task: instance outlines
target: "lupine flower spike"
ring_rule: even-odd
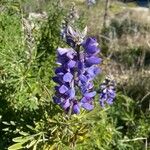
[[[99,93],[100,98],[99,101],[101,106],[103,107],[106,105],[104,104],[109,104],[109,105],[113,104],[114,99],[116,95],[115,84],[114,80],[112,78],[108,77],[107,76],[105,80],[100,86],[100,95]]]
[[[96,39],[91,37],[85,38],[85,34],[87,29],[86,27],[82,33],[82,34],[78,31],[74,30],[71,26],[68,26],[68,27],[63,34],[64,34],[65,39],[66,43],[71,47],[69,48],[58,48],[57,51],[57,62],[58,66],[55,71],[56,76],[53,79],[56,84],[57,82],[57,86],[55,88],[55,95],[53,98],[55,103],[59,105],[63,109],[67,112],[71,112],[72,114],[76,114],[80,113],[80,109],[82,108],[89,111],[93,109],[94,108],[93,101],[96,94],[96,90],[95,92],[94,87],[93,81],[97,75],[101,72],[101,70],[98,65],[101,63],[101,58],[98,57],[100,50],[98,47],[98,43]],[[102,100],[102,101],[106,100],[108,103],[112,103],[111,96],[109,93],[106,95],[110,95],[110,97],[107,101],[107,99]],[[105,89],[102,89],[102,93],[101,94],[105,93]],[[110,94],[112,91],[109,89]]]

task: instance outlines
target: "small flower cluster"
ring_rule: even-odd
[[[75,67],[77,63],[77,54],[75,50],[67,48],[59,48],[57,49],[58,55],[58,59],[57,61],[60,66],[61,67],[56,68],[55,72],[56,76],[52,79],[60,86],[57,86],[55,87],[56,93],[55,92],[54,102],[60,105],[64,110],[69,111],[69,110],[72,106],[72,108],[76,114],[78,111],[77,101],[75,97],[75,86],[74,88],[75,80],[74,82],[75,74]]]
[[[103,108],[105,105],[105,103],[109,104],[109,105],[113,104],[113,101],[116,95],[115,87],[115,83],[113,79],[112,81],[112,79],[107,77],[104,82],[100,85],[100,98],[99,102],[100,100],[100,104]]]
[[[88,6],[92,6],[92,5],[96,4],[96,0],[86,0]]]
[[[82,108],[86,110],[91,110],[94,108],[93,101],[96,94],[96,90],[95,92],[94,87],[93,81],[95,78],[101,71],[98,65],[101,63],[101,58],[98,57],[98,52],[99,54],[100,50],[98,47],[98,44],[95,38],[84,38],[83,35],[78,32],[74,31],[70,26],[66,29],[65,35],[65,39],[66,43],[72,48],[58,48],[57,51],[57,62],[59,66],[55,71],[56,76],[53,79],[56,84],[57,82],[57,86],[55,88],[55,95],[53,98],[55,103],[59,105],[67,112],[71,112],[72,114],[76,114],[80,113],[80,109]],[[100,98],[100,103],[102,104],[104,100],[104,97],[105,89],[102,89],[102,92]],[[106,102],[111,101],[109,97],[109,101],[105,99]],[[111,95],[109,94],[105,93],[107,94],[105,95]],[[107,91],[111,92],[110,90]]]
[[[93,103],[93,99],[96,94],[96,91],[93,90],[94,85],[93,82],[94,78],[100,73],[100,69],[98,66],[99,63],[100,65],[101,60],[97,55],[100,51],[99,47],[98,49],[98,44],[96,40],[97,39],[91,38],[87,38],[87,39],[83,41],[82,45],[84,49],[84,52],[80,54],[80,58],[78,64],[78,75],[79,79],[78,86],[80,87],[81,93],[83,97],[80,102],[82,107],[88,110],[92,110],[94,108]]]

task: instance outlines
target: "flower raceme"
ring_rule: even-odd
[[[57,82],[57,86],[55,86],[55,95],[53,98],[54,102],[59,105],[67,112],[71,112],[72,114],[76,114],[80,113],[80,109],[82,108],[86,110],[91,110],[94,108],[93,101],[96,94],[96,91],[94,91],[94,86],[93,81],[94,79],[101,71],[98,65],[101,63],[101,58],[98,57],[98,52],[99,54],[100,50],[98,47],[98,44],[95,38],[90,37],[83,40],[83,37],[79,39],[79,34],[75,32],[71,27],[68,36],[66,32],[65,38],[66,36],[66,43],[72,48],[58,48],[57,51],[57,62],[58,66],[55,71],[56,76],[52,78],[56,84]]]
[[[115,86],[115,85],[114,81],[110,78],[106,78],[102,84],[100,86],[100,92],[99,97],[100,97],[99,101],[101,106],[104,107],[105,105],[105,103],[110,105],[113,104],[113,101],[116,95]]]

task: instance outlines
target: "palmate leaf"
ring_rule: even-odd
[[[34,147],[33,148],[35,148],[37,144],[37,140],[35,140],[33,136],[24,136],[26,137],[20,136],[22,137],[17,137],[12,140],[17,143],[12,145],[7,149],[10,150],[16,150],[24,148],[31,148],[33,145]],[[28,145],[24,143],[30,143]],[[24,146],[22,145],[25,144]]]
[[[23,132],[25,134],[23,136],[17,137],[12,139],[13,142],[15,142],[17,143],[12,145],[7,149],[10,150],[16,150],[21,149],[27,147],[22,145],[26,143],[30,141],[32,142],[27,146],[29,147],[33,146],[33,142],[31,141],[34,141],[34,137],[29,135],[28,134]],[[24,136],[25,135],[27,136]]]
[[[30,130],[35,131],[36,131],[35,128],[31,127],[33,126],[27,125],[26,125]]]
[[[13,138],[13,139],[12,141],[17,143],[13,145],[12,145],[7,149],[10,150],[16,150],[24,148],[30,149],[29,148],[33,147],[33,150],[36,150],[36,148],[39,142],[41,142],[41,137],[43,133],[42,132],[32,135],[28,135],[27,133],[23,132],[21,132],[25,135],[19,137]]]

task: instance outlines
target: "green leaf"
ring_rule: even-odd
[[[49,150],[54,150],[56,147],[56,143],[54,143],[50,148]]]
[[[7,122],[3,121],[2,123],[6,125],[11,125]]]
[[[37,148],[37,144],[35,144],[33,148],[33,150],[36,150]]]
[[[19,133],[24,136],[28,136],[29,134],[25,132],[22,131],[20,132]]]
[[[34,138],[31,136],[27,136],[25,137],[17,137],[12,140],[15,142],[20,143],[24,143]]]
[[[32,141],[31,141],[29,145],[26,146],[26,148],[29,148],[33,146],[37,141],[38,140],[34,140]]]
[[[10,124],[14,126],[16,125],[14,121],[10,121]]]
[[[3,129],[1,130],[3,131],[9,131],[9,128],[5,128]]]
[[[31,127],[33,126],[27,125],[26,125],[28,128],[34,131],[36,131],[35,128]]]
[[[24,148],[22,145],[24,143],[18,143],[13,145],[9,147],[8,146],[8,150],[18,150]]]

